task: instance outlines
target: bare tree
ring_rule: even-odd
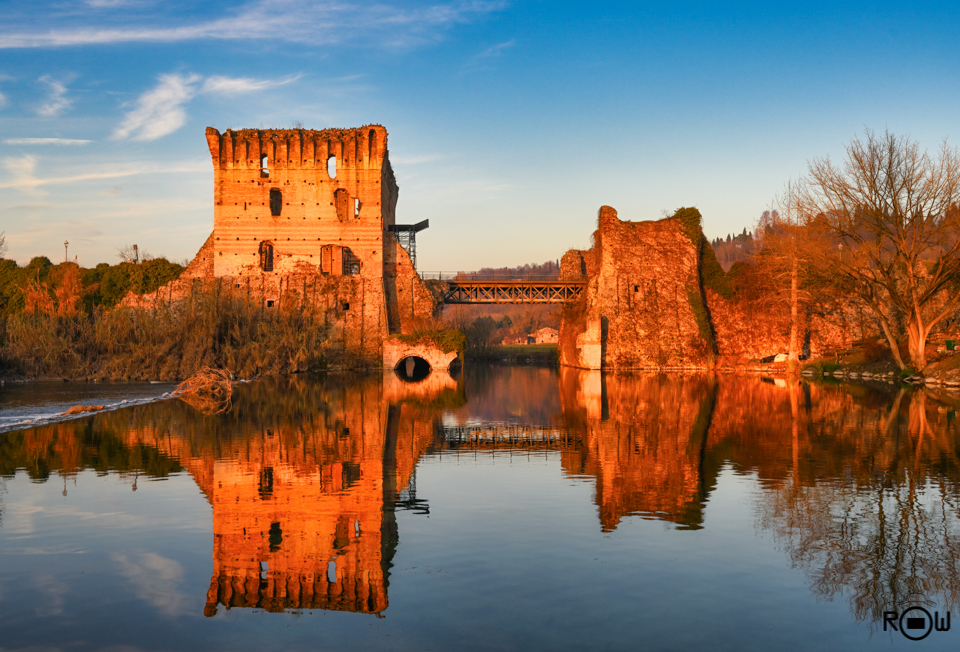
[[[121,262],[134,262],[136,263],[145,262],[154,258],[150,253],[138,248],[138,245],[134,244],[135,245],[126,245],[117,249],[117,255]]]
[[[5,254],[7,249],[7,245],[5,237],[5,232],[0,232],[0,259],[2,259]]]
[[[881,138],[868,129],[863,140],[856,138],[846,147],[846,160],[842,166],[834,165],[829,158],[814,159],[804,182],[796,187],[795,207],[802,211],[820,272],[838,290],[861,299],[876,316],[886,336],[898,366],[907,368],[897,348],[898,322],[902,318],[907,333],[910,365],[919,371],[926,367],[925,344],[932,329],[960,305],[960,152],[944,143],[935,157],[921,151],[915,141],[886,132]]]
[[[760,241],[760,249],[751,256],[759,268],[771,277],[774,287],[774,295],[783,298],[790,308],[790,332],[788,344],[788,366],[795,370],[799,359],[800,304],[802,299],[801,279],[809,263],[809,248],[804,246],[807,233],[796,201],[797,195],[793,184],[788,184],[783,194],[776,200],[777,210],[767,210],[761,215],[755,229]]]

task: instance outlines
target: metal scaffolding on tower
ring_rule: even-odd
[[[389,231],[395,234],[399,243],[409,254],[414,269],[417,269],[416,242],[416,233],[429,227],[429,220],[425,220],[413,225],[403,225],[397,224],[388,226]]]

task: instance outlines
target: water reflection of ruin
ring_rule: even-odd
[[[960,505],[960,441],[954,403],[918,392],[710,376],[602,375],[598,372],[513,369],[494,376],[471,372],[459,384],[440,374],[425,384],[401,383],[394,377],[332,382],[302,380],[248,385],[238,392],[232,413],[203,419],[180,403],[155,404],[6,435],[0,442],[0,475],[24,467],[36,479],[91,468],[157,476],[187,469],[213,506],[213,569],[205,613],[213,614],[221,607],[255,607],[273,611],[310,608],[378,613],[386,609],[391,561],[399,541],[395,513],[399,509],[429,510],[425,497],[416,495],[415,470],[420,457],[472,451],[555,452],[566,475],[595,481],[599,528],[609,532],[631,515],[674,523],[678,529],[704,528],[709,497],[723,468],[757,478],[758,527],[769,533],[808,578],[815,593],[828,598],[849,592],[854,615],[871,620],[918,592],[948,608],[960,594],[960,537],[957,516]]]
[[[228,437],[217,436],[219,449],[210,488],[203,487],[213,507],[214,535],[214,567],[205,613],[213,616],[218,607],[255,607],[273,611],[292,609],[321,609],[379,613],[386,609],[389,568],[398,542],[395,509],[410,505],[409,493],[416,461],[433,440],[433,417],[422,418],[417,387],[408,390],[390,375],[382,382],[370,382],[323,391],[321,414],[310,414],[308,402],[299,404],[299,419],[274,424],[239,422]],[[434,383],[434,398],[448,393],[447,400],[459,401],[455,382]],[[385,402],[385,394],[401,400],[405,391],[416,398],[411,404]]]

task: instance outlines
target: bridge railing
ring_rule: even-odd
[[[551,274],[527,275],[488,273],[445,271],[426,271],[419,273],[421,280],[437,280],[451,282],[560,282],[559,272]]]

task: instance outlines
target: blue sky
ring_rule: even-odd
[[[843,157],[843,145],[866,128],[909,135],[931,151],[945,138],[960,145],[957,127],[960,8],[943,4],[752,4],[528,2],[348,2],[265,0],[229,3],[176,0],[70,0],[0,3],[0,229],[7,234],[8,255],[23,263],[38,254],[62,261],[64,240],[82,265],[117,261],[117,248],[134,243],[154,255],[189,260],[212,229],[212,171],[203,128],[350,127],[379,122],[388,128],[390,153],[400,187],[398,222],[431,221],[417,239],[421,270],[456,270],[554,260],[570,247],[587,248],[600,205],[613,205],[626,220],[653,220],[681,206],[698,206],[710,238],[751,227],[785,182],[800,175],[814,156]]]

